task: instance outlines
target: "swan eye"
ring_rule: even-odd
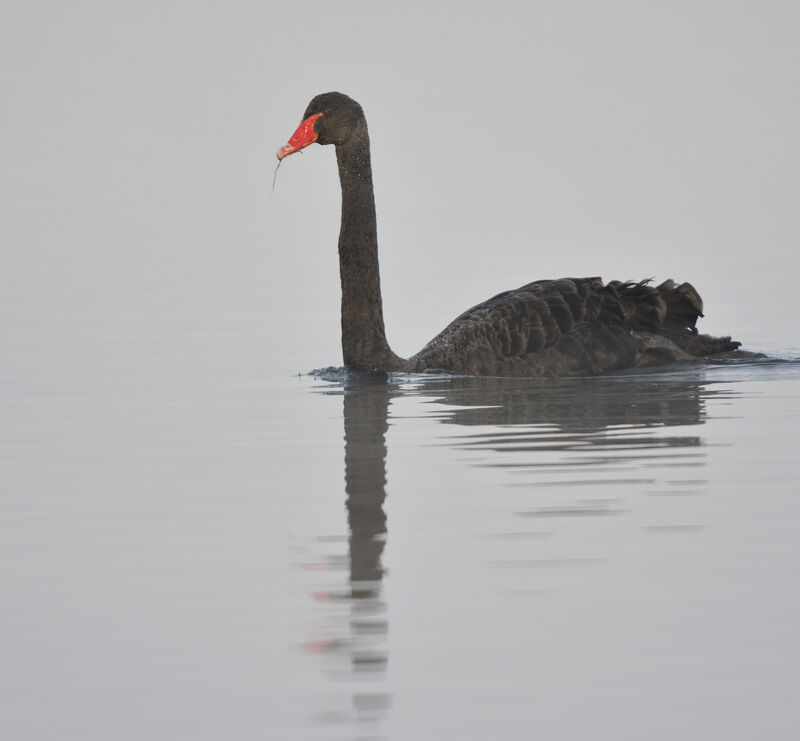
[[[323,116],[327,116],[331,114],[331,109],[326,109],[324,110],[323,110],[321,115]]]

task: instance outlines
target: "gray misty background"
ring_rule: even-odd
[[[734,334],[754,349],[791,353],[798,343],[794,292],[800,175],[800,53],[797,36],[800,6],[792,2],[548,2],[518,3],[22,2],[4,1],[0,10],[0,77],[2,84],[0,199],[0,321],[5,337],[44,343],[88,317],[98,324],[150,306],[154,325],[229,306],[263,324],[266,348],[274,336],[296,336],[297,351],[273,360],[292,372],[341,362],[338,333],[338,183],[333,148],[313,147],[283,162],[271,195],[275,150],[289,137],[312,95],[336,88],[356,98],[366,109],[372,140],[387,332],[396,352],[411,354],[469,305],[534,279],[570,275],[691,280],[706,299],[705,332]]]

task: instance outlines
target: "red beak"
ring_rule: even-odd
[[[318,113],[310,116],[302,122],[286,144],[278,150],[277,155],[278,160],[282,160],[284,157],[296,152],[316,141],[318,136],[314,128],[314,123],[323,113]]]

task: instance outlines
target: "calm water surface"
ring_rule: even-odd
[[[221,300],[215,315],[164,320],[163,310],[106,313],[72,306],[47,323],[40,308],[4,337],[0,488],[0,588],[0,737],[11,739],[580,739],[795,739],[800,731],[800,605],[797,570],[800,554],[800,502],[796,464],[800,443],[800,363],[781,360],[689,367],[584,380],[521,380],[349,375],[333,370],[297,376],[291,337],[264,342],[269,330]]]

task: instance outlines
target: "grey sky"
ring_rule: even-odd
[[[339,197],[333,150],[314,146],[283,163],[270,200],[275,151],[293,130],[312,95],[331,89],[345,91],[365,106],[372,140],[388,338],[400,354],[413,353],[463,309],[499,291],[539,278],[597,274],[610,278],[673,277],[694,282],[706,301],[705,331],[734,334],[750,344],[799,345],[792,297],[800,214],[797,205],[800,181],[800,53],[797,42],[798,6],[792,2],[365,3],[34,3],[5,1],[0,12],[0,74],[5,108],[0,123],[0,172],[3,323],[15,321],[38,302],[76,295],[97,306],[127,291],[238,290],[278,324],[289,314],[320,318],[320,334],[338,346],[338,281],[336,255]]]

